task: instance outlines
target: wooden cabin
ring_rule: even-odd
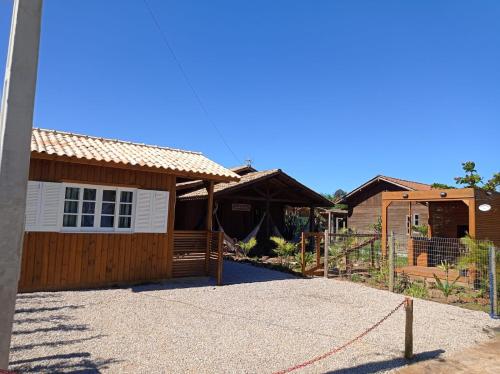
[[[350,192],[336,203],[348,205],[347,220],[347,227],[352,230],[362,234],[374,232],[374,225],[378,224],[382,216],[382,193],[392,191],[427,191],[431,190],[431,185],[386,176],[378,175]],[[394,202],[388,211],[390,225],[389,230],[401,235],[405,234],[410,235],[412,231],[412,226],[426,225],[429,215],[427,205],[420,203],[415,203],[409,209],[408,204],[404,203]]]
[[[217,183],[214,188],[214,223],[230,237],[239,240],[245,239],[254,229],[258,228],[256,236],[258,242],[264,242],[271,236],[276,235],[286,237],[285,212],[292,207],[305,207],[309,208],[311,231],[313,231],[314,211],[316,207],[332,207],[333,203],[321,195],[302,184],[279,169],[258,171],[249,165],[231,169],[242,178],[238,181]],[[176,212],[176,229],[187,230],[196,229],[205,225],[207,192],[203,186],[203,182],[192,182],[177,184],[178,198],[178,206]]]
[[[43,129],[33,129],[31,145],[31,157],[27,195],[25,230],[19,288],[21,292],[91,288],[162,280],[178,276],[204,275],[220,271],[221,259],[211,252],[219,247],[220,235],[212,231],[211,226],[200,227],[198,231],[174,231],[176,211],[176,182],[201,179],[207,186],[208,197],[212,195],[214,183],[240,180],[238,175],[208,159],[200,153]],[[207,216],[212,218],[212,199],[205,201]]]

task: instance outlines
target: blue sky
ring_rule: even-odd
[[[500,1],[381,1],[255,1],[176,1],[148,0],[172,46],[212,118],[237,156],[238,161],[225,146],[202,111],[151,19],[142,0],[44,0],[44,7],[35,114],[35,126],[201,151],[219,163],[230,167],[250,157],[258,169],[280,168],[320,192],[332,192],[339,188],[349,190],[378,174],[431,183],[437,181],[450,184],[461,171],[460,162],[475,160],[480,173],[488,176],[500,170]],[[3,78],[12,4],[10,0],[0,0],[0,73]]]

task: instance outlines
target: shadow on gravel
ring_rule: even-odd
[[[75,309],[84,308],[84,305],[70,305],[64,304],[64,299],[58,296],[33,294],[34,295],[18,295],[18,306],[14,320],[13,341],[10,351],[12,360],[9,364],[9,369],[18,372],[63,372],[97,373],[118,361],[112,358],[99,358],[93,357],[86,347],[93,342],[106,336],[100,334],[89,336],[86,332],[91,330],[88,324],[80,324],[72,314]],[[54,302],[60,302],[59,306],[47,306]],[[33,304],[42,304],[34,307]]]
[[[441,349],[437,350],[429,351],[415,354],[414,358],[409,361],[403,358],[399,358],[388,360],[373,362],[368,363],[352,367],[330,371],[327,372],[327,374],[365,374],[374,373],[396,369],[402,367],[406,365],[411,364],[418,362],[439,358],[445,351]]]
[[[251,283],[300,279],[293,275],[278,271],[255,266],[248,264],[242,264],[231,261],[225,261],[223,267],[223,285],[231,285]],[[154,283],[135,286],[131,287],[132,292],[139,292],[161,290],[167,290],[202,287],[211,287],[216,285],[215,279],[210,277],[190,277],[188,278],[179,278],[160,283]]]
[[[109,368],[109,365],[119,361],[111,359],[92,359],[90,353],[86,352],[80,352],[78,353],[74,353],[39,357],[28,359],[13,361],[10,364],[14,370],[22,372],[59,372],[63,371],[68,372],[100,373],[101,369],[105,369]]]

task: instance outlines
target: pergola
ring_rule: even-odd
[[[391,204],[395,202],[408,202],[408,212],[411,217],[412,203],[425,203],[430,207],[434,204],[445,204],[449,206],[454,202],[462,202],[467,207],[468,215],[468,234],[472,237],[478,239],[488,239],[498,243],[500,239],[500,194],[495,192],[488,192],[480,189],[470,188],[464,188],[462,189],[435,189],[423,191],[409,191],[387,192],[382,192],[382,254],[386,255],[386,250],[388,230],[388,210]],[[430,208],[429,217],[429,237],[435,236],[433,222],[432,211]]]

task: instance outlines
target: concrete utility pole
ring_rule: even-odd
[[[0,368],[6,369],[8,365],[10,345],[20,267],[26,199],[26,194],[30,156],[30,145],[32,128],[41,20],[42,0],[14,0],[13,10],[0,119],[0,283]]]

